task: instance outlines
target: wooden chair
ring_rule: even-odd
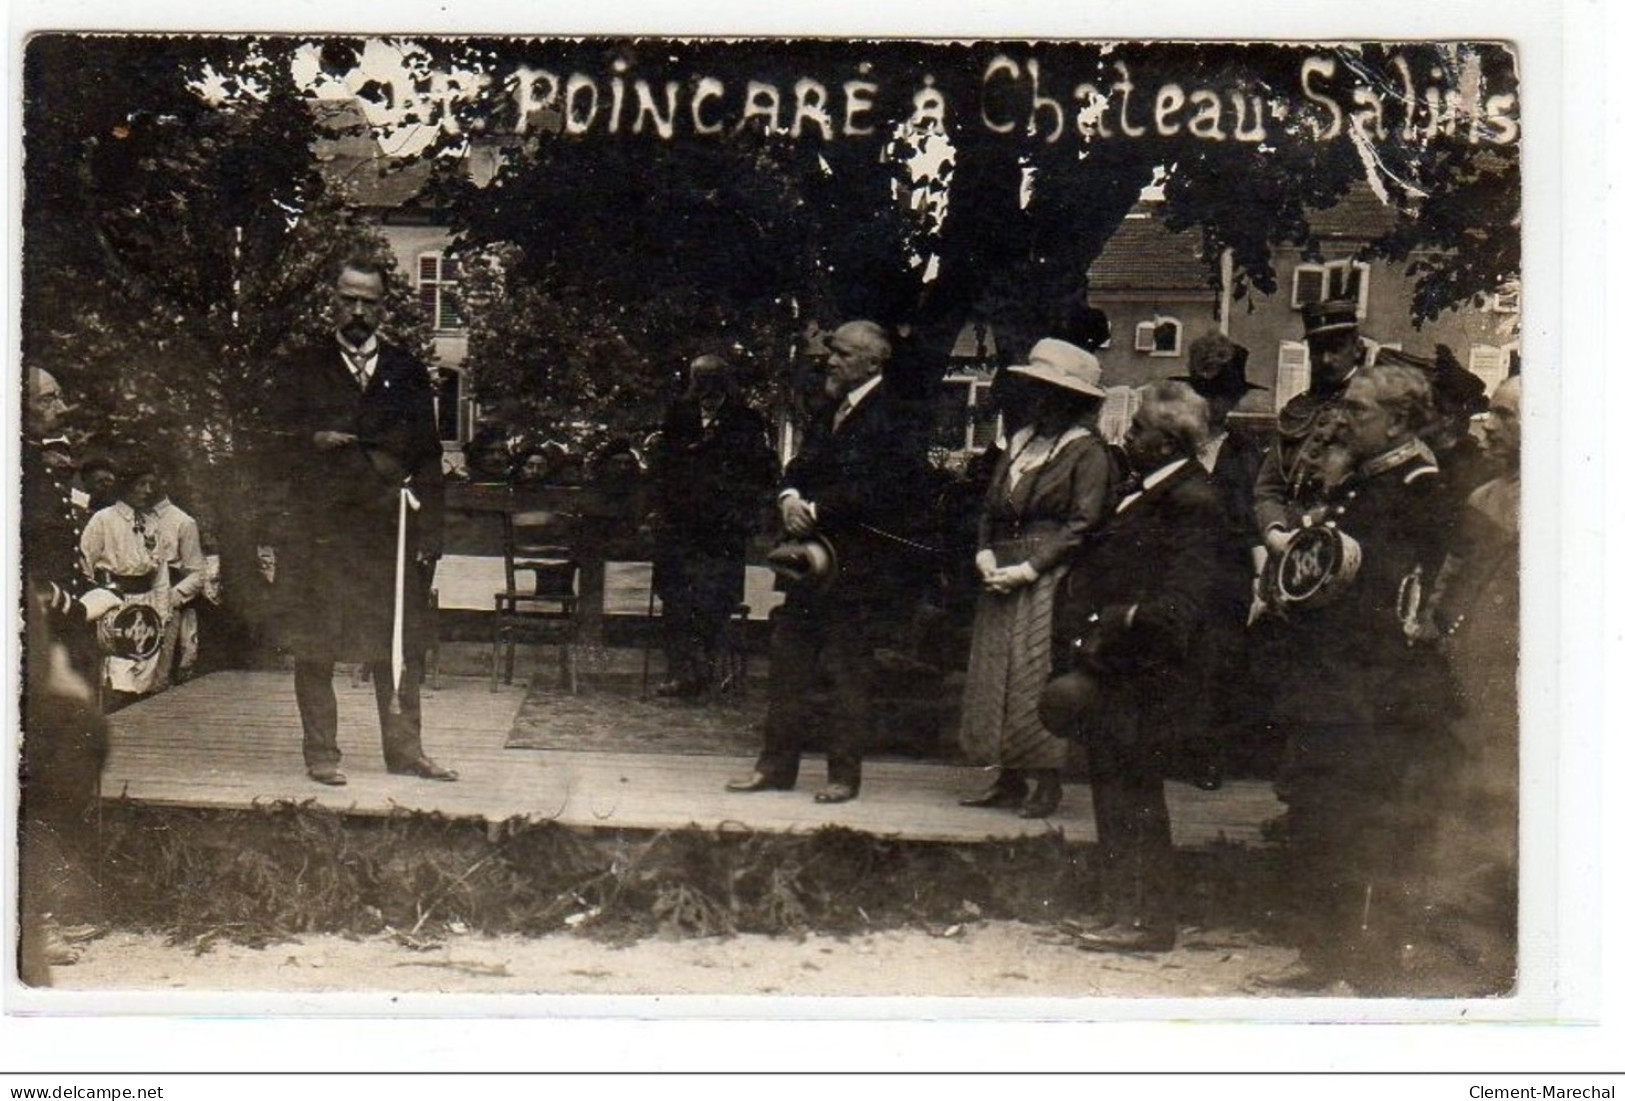
[[[491,661],[491,691],[496,692],[500,675],[502,684],[512,684],[516,643],[521,636],[559,646],[561,680],[570,693],[577,692],[576,644],[580,634],[579,595],[580,566],[568,546],[568,518],[556,512],[506,509],[501,512],[505,589],[494,594],[494,618]]]

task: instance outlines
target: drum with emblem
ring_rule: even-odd
[[[132,661],[144,661],[156,656],[162,644],[163,626],[157,610],[147,604],[130,601],[104,616],[98,621],[97,630],[99,641],[106,655]]]
[[[1359,543],[1344,531],[1330,523],[1303,527],[1292,535],[1284,552],[1270,564],[1268,579],[1272,597],[1277,606],[1285,610],[1319,607],[1335,600],[1352,582],[1360,568],[1361,552]]]

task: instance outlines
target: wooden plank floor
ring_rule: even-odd
[[[316,803],[361,816],[413,810],[496,821],[518,816],[581,827],[626,829],[733,828],[781,832],[807,831],[828,824],[909,840],[972,842],[1062,831],[1069,840],[1092,842],[1094,833],[1087,785],[1068,784],[1063,808],[1047,822],[1022,820],[1007,812],[960,808],[955,799],[986,779],[975,770],[935,763],[889,759],[866,760],[862,798],[839,806],[818,806],[811,796],[824,777],[822,758],[806,759],[798,791],[735,795],[722,790],[726,779],[749,771],[749,758],[655,755],[504,749],[503,744],[525,694],[518,684],[493,693],[483,678],[445,677],[438,691],[424,690],[425,746],[430,755],[462,772],[461,782],[447,784],[388,775],[382,767],[372,686],[351,686],[343,671],[336,678],[347,788],[326,788],[305,778],[291,673],[221,671],[123,709],[112,716],[112,750],[103,781],[104,796],[170,806],[238,809],[280,800]],[[1167,789],[1177,845],[1196,848],[1220,840],[1252,844],[1259,840],[1259,824],[1280,809],[1266,783],[1244,780],[1212,794],[1171,782]]]

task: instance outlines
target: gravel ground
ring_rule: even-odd
[[[1193,935],[1174,952],[1150,957],[1080,952],[1048,928],[1009,922],[978,922],[933,933],[921,930],[891,931],[848,938],[810,935],[802,939],[746,935],[723,939],[648,939],[620,948],[570,934],[530,937],[454,936],[429,949],[409,948],[388,936],[354,939],[322,934],[258,949],[221,941],[203,945],[172,945],[155,935],[115,932],[83,944],[79,962],[55,969],[55,986],[73,991],[318,992],[450,994],[890,996],[1044,998],[1210,998],[1254,994],[1252,979],[1291,970],[1295,952],[1210,932]]]

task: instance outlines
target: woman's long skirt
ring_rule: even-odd
[[[1050,677],[1053,600],[1063,570],[1053,570],[1041,575],[1037,581],[1008,594],[983,593],[978,599],[961,721],[960,745],[970,763],[1016,769],[1060,769],[1067,760],[1067,743],[1047,732],[1038,718],[1038,697]]]

